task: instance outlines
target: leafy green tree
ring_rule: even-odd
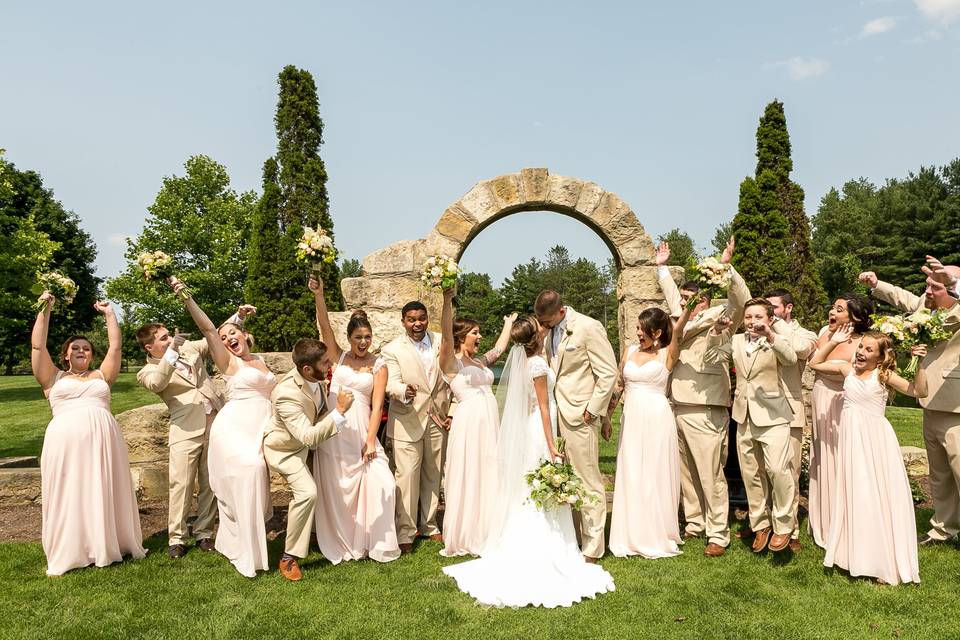
[[[56,319],[51,325],[49,339],[51,344],[57,344],[71,335],[88,331],[96,314],[91,305],[97,299],[100,280],[94,274],[96,248],[91,238],[80,226],[77,216],[63,207],[36,171],[20,171],[0,156],[0,232],[5,240],[0,246],[0,278],[3,282],[3,299],[0,303],[0,355],[6,372],[10,374],[16,362],[29,356],[29,336],[36,313],[31,307],[37,296],[30,291],[40,270],[57,270],[72,278],[80,288],[73,304],[58,309]]]
[[[688,279],[694,275],[692,267],[700,258],[700,256],[691,237],[685,232],[677,228],[675,228],[664,234],[657,237],[657,243],[667,242],[670,247],[670,257],[666,265],[675,266],[680,266],[687,270]]]
[[[358,277],[362,276],[362,267],[361,262],[357,259],[344,259],[340,268],[340,279]]]
[[[722,254],[733,232],[733,226],[732,221],[730,222],[724,223],[717,227],[713,238],[711,244],[716,254]]]
[[[334,237],[326,187],[327,173],[318,151],[322,143],[323,123],[320,117],[316,86],[310,72],[287,65],[279,75],[279,99],[274,121],[278,138],[277,155],[265,162],[263,173],[263,193],[255,214],[246,289],[248,299],[258,307],[258,315],[249,323],[264,350],[288,350],[299,337],[314,335],[313,300],[306,287],[306,268],[296,260],[296,244],[306,226],[322,228],[330,237]],[[339,310],[343,306],[338,266],[334,263],[324,265],[321,271],[329,310]]]
[[[469,272],[464,272],[458,278],[457,295],[454,301],[457,316],[470,318],[480,323],[481,333],[484,337],[484,344],[480,347],[485,350],[492,347],[503,326],[503,304],[499,293],[492,285],[489,275]]]
[[[152,205],[143,230],[137,238],[129,239],[126,254],[127,266],[124,272],[108,281],[106,288],[109,297],[125,307],[124,322],[138,325],[147,322],[163,322],[187,331],[194,325],[181,302],[174,297],[165,283],[144,280],[136,259],[141,252],[162,250],[173,258],[178,277],[188,284],[197,302],[215,322],[229,317],[243,300],[243,285],[246,274],[248,236],[257,196],[252,192],[237,194],[231,187],[226,168],[203,155],[189,158],[185,164],[186,175],[166,177]]]

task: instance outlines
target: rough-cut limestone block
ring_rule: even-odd
[[[521,198],[526,203],[532,205],[538,205],[546,202],[549,194],[549,171],[545,168],[526,168],[521,170],[520,175]]]
[[[419,299],[421,295],[421,284],[413,277],[384,277],[382,278],[349,278],[343,279],[341,284],[344,296],[350,308],[361,308],[365,311],[399,309],[408,301]]]
[[[435,229],[427,236],[425,247],[425,258],[434,255],[447,255],[457,260],[464,244],[440,234]],[[415,271],[415,275],[418,277],[423,264],[420,264]]]
[[[158,462],[132,463],[130,467],[131,478],[138,500],[149,500],[169,498],[168,467],[166,461]],[[196,485],[193,492],[196,493]]]
[[[626,267],[647,265],[654,264],[654,247],[651,238],[644,231],[642,234],[626,242],[616,245],[616,249],[620,256],[622,266]]]
[[[466,241],[473,230],[478,224],[477,220],[468,212],[458,204],[454,204],[445,211],[435,226],[435,230],[444,236],[461,243]]]
[[[144,462],[167,461],[168,457],[169,412],[165,404],[161,402],[128,410],[116,416],[120,429],[128,448],[129,460],[134,463]]]
[[[0,506],[11,506],[29,503],[39,503],[41,496],[41,483],[40,470],[37,466],[32,468],[8,468],[0,469]]]
[[[289,352],[267,352],[256,354],[261,357],[269,370],[278,376],[283,375],[293,368],[292,354]],[[314,337],[312,336],[304,336],[307,337]]]
[[[610,236],[615,230],[615,221],[623,216],[623,214],[630,211],[629,206],[615,194],[607,192],[603,192],[599,201],[588,216],[606,235]]]
[[[620,270],[617,281],[617,291],[619,299],[628,298],[650,300],[662,298],[662,294],[658,280],[656,267],[630,267]]]
[[[565,209],[574,209],[577,203],[584,185],[582,181],[574,178],[550,175],[547,180],[548,186],[547,204],[556,208]]]
[[[925,450],[921,448],[910,446],[901,446],[901,452],[907,472],[909,476],[924,476],[929,474],[929,470],[927,454]]]
[[[498,213],[500,209],[494,196],[489,187],[489,181],[485,181],[478,183],[459,200],[459,205],[467,212],[472,215],[474,219],[481,223]]]
[[[600,186],[592,182],[584,182],[574,209],[586,216],[590,217],[595,209],[599,204],[605,192]]]
[[[417,259],[423,254],[424,239],[406,240],[397,242],[366,256],[361,264],[364,275],[398,275],[414,273],[418,271],[422,264],[422,259],[418,264]]]
[[[497,203],[498,210],[502,210],[516,207],[522,203],[519,178],[518,174],[505,174],[488,181],[489,187]]]

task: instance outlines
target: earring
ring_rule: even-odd
[[[654,348],[659,348],[659,340],[654,338],[653,343]]]

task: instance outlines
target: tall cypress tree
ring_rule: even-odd
[[[776,287],[785,287],[793,293],[797,317],[804,323],[822,315],[825,296],[810,247],[810,228],[803,206],[803,190],[789,179],[792,169],[791,148],[782,102],[774,101],[767,105],[757,130],[757,163],[754,177],[748,177],[741,184],[738,211],[731,225],[737,239],[737,250],[734,256],[734,264],[757,296]]]
[[[321,227],[333,238],[333,222],[329,212],[325,165],[319,155],[323,129],[315,83],[309,72],[289,65],[280,72],[278,82],[280,89],[275,124],[278,137],[278,154],[265,162],[263,172],[263,193],[255,215],[251,236],[246,298],[258,307],[258,315],[250,324],[262,350],[288,350],[299,337],[315,336],[316,329],[313,319],[313,300],[306,287],[307,268],[296,260],[296,245],[304,226]],[[335,310],[343,308],[337,264],[324,265],[322,273],[328,308]]]

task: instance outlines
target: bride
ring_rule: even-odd
[[[516,321],[511,332],[512,348],[498,388],[498,399],[503,407],[497,452],[499,472],[498,504],[489,523],[489,537],[478,559],[446,567],[442,571],[455,579],[460,589],[486,605],[517,607],[529,605],[548,607],[570,606],[586,597],[615,590],[613,579],[600,565],[586,563],[578,548],[570,507],[566,504],[555,510],[542,511],[528,501],[529,491],[524,475],[538,466],[540,458],[559,458],[555,442],[557,410],[553,394],[555,375],[542,356],[544,333],[534,318],[526,316]]]

